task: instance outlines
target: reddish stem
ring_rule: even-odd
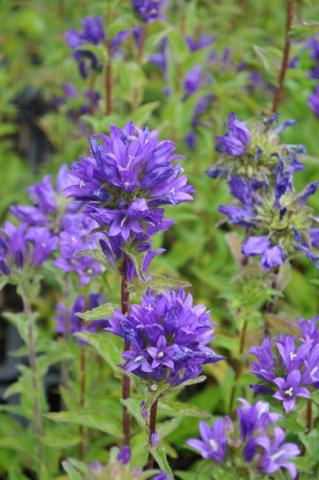
[[[158,400],[155,400],[151,407],[150,411],[149,432],[149,444],[150,450],[152,447],[152,437],[154,433],[155,435],[156,430],[157,410],[158,404]],[[149,453],[148,460],[148,469],[150,469],[154,468],[154,460],[153,456],[150,451]]]
[[[312,401],[309,397],[309,399],[307,399],[307,403],[306,418],[306,434],[309,434],[312,428]]]
[[[286,10],[286,17],[285,40],[282,61],[278,79],[278,85],[277,85],[273,101],[272,110],[273,113],[277,113],[279,108],[280,103],[282,99],[283,88],[287,70],[289,66],[289,57],[291,45],[290,33],[294,17],[295,0],[286,0],[287,9]]]
[[[126,277],[127,264],[128,258],[125,254],[123,261],[121,272],[121,306],[122,314],[125,315],[129,312],[129,292]],[[130,417],[128,409],[126,406],[123,406],[123,445],[129,445],[130,441]],[[123,374],[122,379],[122,399],[125,400],[130,397],[130,378],[125,374]],[[125,341],[124,346],[124,352],[129,350],[129,345],[127,341]]]

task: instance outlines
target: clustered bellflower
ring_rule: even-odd
[[[143,270],[146,270],[153,256],[161,251],[151,252],[151,239],[154,234],[171,226],[173,221],[164,219],[164,205],[175,205],[192,199],[193,188],[189,185],[181,167],[177,162],[181,157],[175,154],[175,144],[169,140],[159,141],[157,131],[150,132],[147,128],[139,129],[130,121],[122,130],[114,125],[110,127],[110,135],[94,135],[90,138],[91,150],[88,157],[82,157],[80,161],[72,165],[71,176],[75,181],[65,191],[76,200],[85,203],[85,213],[98,224],[100,233],[105,236],[100,240],[101,247],[109,262],[114,265],[122,261],[125,253],[130,259],[129,250],[144,254]],[[134,266],[130,260],[128,264],[127,278],[134,276]]]
[[[302,166],[297,155],[297,151],[303,151],[300,146],[280,145],[278,134],[284,125],[279,126],[265,133],[263,139],[259,125],[255,131],[249,130],[246,124],[237,120],[232,113],[229,118],[228,132],[225,136],[217,137],[217,147],[223,156],[218,165],[208,171],[208,175],[214,177],[223,176],[227,177],[230,193],[235,197],[236,203],[229,205],[221,205],[219,209],[228,219],[231,224],[245,228],[246,236],[241,249],[244,257],[259,256],[261,265],[266,270],[278,267],[298,252],[302,252],[318,267],[319,258],[315,250],[319,244],[317,221],[311,209],[307,204],[308,198],[316,192],[319,182],[310,183],[301,193],[296,192],[294,186],[294,175]],[[286,126],[293,123],[287,120]],[[259,160],[260,168],[256,170]],[[260,143],[256,142],[260,135]]]
[[[241,448],[244,462],[247,462],[245,468],[255,468],[263,473],[269,475],[283,468],[287,469],[292,479],[296,479],[297,471],[295,466],[291,460],[300,454],[299,448],[294,443],[285,443],[285,432],[276,425],[280,415],[270,412],[270,408],[267,402],[259,401],[251,406],[245,399],[240,399],[242,406],[237,411],[237,417],[239,425],[239,437],[234,424],[229,417],[219,418],[215,422],[211,427],[204,422],[200,422],[199,428],[201,440],[195,439],[188,440],[188,445],[198,451],[204,459],[211,459],[218,463],[225,461],[231,450],[236,450]]]
[[[289,335],[282,335],[278,337],[269,338],[265,338],[260,346],[250,348],[250,353],[256,357],[256,360],[251,363],[252,368],[251,373],[257,376],[260,382],[251,386],[258,393],[271,395],[276,399],[281,401],[286,412],[292,411],[295,407],[298,397],[307,398],[311,398],[311,392],[318,389],[319,385],[319,338],[318,317],[310,321],[302,319],[298,322],[300,337],[296,337]]]
[[[298,155],[306,152],[302,145],[296,145],[284,144],[280,138],[280,133],[286,128],[295,125],[295,120],[288,120],[278,125],[274,124],[278,116],[275,115],[263,122],[255,124],[251,127],[247,125],[247,123],[236,118],[235,114],[231,112],[228,117],[227,127],[227,131],[225,135],[216,137],[216,149],[220,154],[220,160],[207,171],[207,175],[213,178],[224,177],[228,179],[232,176],[239,176],[245,179],[263,182],[269,182],[273,175],[278,163],[278,158],[293,171],[301,170],[303,167]]]
[[[71,29],[65,33],[65,42],[73,51],[73,56],[78,64],[80,73],[85,79],[87,77],[91,69],[96,70],[100,67],[99,62],[95,54],[89,50],[85,48],[85,45],[94,45],[103,44],[105,41],[105,31],[103,25],[103,19],[99,16],[92,17],[85,17],[82,21],[82,25],[83,29],[79,32],[73,29]]]
[[[57,238],[50,234],[48,230],[42,227],[30,227],[25,223],[16,226],[10,222],[5,222],[4,227],[0,229],[0,273],[6,276],[10,276],[13,278],[19,278],[21,275],[21,270],[33,272],[37,270],[50,256],[57,246]]]
[[[213,338],[213,324],[210,319],[210,315],[203,305],[194,306],[191,295],[181,289],[176,292],[172,290],[155,295],[150,291],[141,298],[141,305],[132,305],[128,316],[124,316],[119,310],[115,310],[113,318],[109,318],[109,326],[107,330],[121,337],[130,344],[130,350],[122,354],[125,362],[122,366],[125,370],[134,374],[151,384],[165,382],[172,385],[177,385],[189,379],[197,377],[201,373],[203,365],[207,363],[214,363],[220,361],[223,357],[215,354],[208,346]]]
[[[104,329],[107,325],[107,321],[102,319],[89,322],[86,322],[77,315],[79,314],[95,308],[104,303],[104,298],[99,294],[92,293],[87,296],[81,295],[77,298],[71,308],[66,307],[65,304],[60,303],[56,305],[56,310],[55,323],[56,321],[55,330],[59,333],[66,333],[69,328],[69,334],[75,334],[81,332],[95,332]]]
[[[133,9],[139,16],[142,21],[147,23],[151,23],[159,19],[165,19],[165,18],[161,11],[165,4],[164,0],[131,0],[132,5]]]
[[[52,179],[50,175],[45,176],[40,182],[28,188],[31,205],[15,205],[10,208],[12,214],[31,228],[37,228],[47,232],[48,236],[53,238],[51,251],[56,251],[55,265],[65,272],[75,272],[81,284],[85,285],[89,283],[91,279],[101,273],[102,267],[91,257],[87,255],[79,256],[75,255],[81,250],[93,250],[99,238],[98,234],[91,232],[99,225],[92,219],[87,217],[81,210],[81,202],[72,202],[66,198],[64,191],[72,183],[66,165],[62,165],[57,174],[55,189],[52,184]]]

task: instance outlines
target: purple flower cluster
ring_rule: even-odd
[[[235,204],[222,205],[218,208],[228,219],[231,224],[245,228],[246,236],[241,248],[243,256],[248,257],[259,256],[261,265],[266,271],[278,267],[298,252],[304,253],[317,268],[319,264],[319,257],[314,250],[319,244],[319,230],[316,225],[312,211],[306,204],[309,197],[316,192],[319,182],[310,183],[300,194],[296,192],[294,186],[294,174],[303,168],[296,154],[303,151],[302,147],[297,145],[280,145],[278,135],[282,129],[293,124],[290,120],[262,134],[259,127],[250,130],[244,122],[238,121],[234,115],[230,114],[228,122],[228,133],[221,137],[217,137],[217,147],[223,156],[220,162],[206,173],[213,178],[221,176],[227,177],[230,192],[235,199]]]
[[[165,19],[164,15],[162,14],[161,10],[164,6],[164,0],[131,0],[132,6],[134,10],[139,16],[143,22],[151,23],[159,19]]]
[[[96,261],[89,256],[75,256],[79,250],[93,250],[99,238],[98,234],[92,233],[93,229],[97,227],[97,223],[82,213],[80,202],[71,202],[65,196],[64,191],[72,181],[69,175],[66,165],[62,165],[58,171],[55,190],[53,186],[51,176],[47,176],[41,181],[27,189],[32,205],[28,206],[20,205],[14,205],[11,209],[11,213],[33,230],[42,231],[44,235],[51,239],[51,251],[58,251],[58,257],[53,263],[65,272],[75,272],[78,276],[81,284],[85,285],[95,276],[101,273],[102,268]]]
[[[79,32],[73,29],[71,29],[65,33],[65,42],[73,51],[73,56],[78,64],[80,73],[85,79],[87,77],[91,69],[96,70],[100,67],[99,62],[95,54],[91,51],[85,48],[85,45],[94,45],[103,44],[105,41],[105,34],[102,17],[96,16],[94,17],[87,17],[82,20],[83,29]]]
[[[203,305],[193,306],[192,296],[181,289],[176,292],[172,290],[155,295],[149,292],[141,298],[141,305],[132,305],[128,316],[124,316],[119,310],[115,311],[113,317],[109,319],[109,326],[107,330],[125,339],[130,344],[130,350],[123,353],[124,363],[123,368],[150,383],[166,382],[172,385],[177,385],[191,378],[195,378],[201,373],[203,364],[219,362],[223,357],[217,355],[207,346],[213,338],[213,324],[210,319],[210,315]]]
[[[10,222],[6,222],[3,228],[0,229],[0,273],[7,276],[20,276],[19,271],[29,269],[33,270],[38,268],[51,254],[57,248],[57,238],[52,235],[48,230],[42,227],[33,227],[29,228],[27,224],[23,223],[17,227]]]
[[[319,80],[319,36],[317,33],[317,35],[308,40],[308,42],[307,46],[310,52],[310,56],[313,63],[312,67],[310,70],[309,75],[312,79]]]
[[[279,157],[285,166],[290,166],[292,171],[301,170],[303,167],[297,155],[306,151],[302,145],[290,145],[282,143],[280,139],[280,133],[286,128],[295,125],[295,120],[288,120],[278,125],[274,125],[277,119],[276,115],[261,123],[248,127],[247,123],[242,121],[238,120],[233,112],[228,115],[227,130],[225,135],[216,137],[216,150],[221,154],[221,158],[207,171],[207,175],[213,178],[224,177],[229,178],[234,175],[242,177],[248,180],[257,180],[261,182],[269,181],[273,175],[278,163]]]
[[[313,111],[317,118],[319,118],[319,86],[318,84],[311,95],[310,95],[308,99],[308,103],[312,111]]]
[[[201,440],[195,439],[190,439],[187,443],[199,452],[204,459],[211,459],[219,463],[223,462],[227,456],[228,450],[242,448],[243,458],[245,461],[251,464],[250,469],[254,466],[265,474],[272,474],[282,468],[287,469],[292,479],[296,479],[297,471],[295,466],[291,460],[300,454],[299,448],[294,443],[285,443],[285,432],[280,428],[276,424],[279,418],[278,414],[270,412],[268,403],[260,401],[251,406],[246,400],[241,399],[242,407],[237,410],[237,418],[239,423],[240,439],[236,438],[237,435],[232,420],[228,417],[217,419],[211,427],[204,422],[200,422],[200,429]]]
[[[95,308],[104,302],[102,295],[91,293],[87,298],[83,295],[79,296],[75,301],[71,309],[67,308],[64,303],[57,303],[55,320],[56,324],[55,329],[58,333],[64,333],[66,332],[71,335],[80,332],[94,332],[106,328],[107,324],[107,320],[95,320],[91,322],[86,322],[79,317],[78,314]],[[79,343],[82,343],[81,339]]]
[[[85,202],[85,211],[98,225],[104,236],[100,243],[103,251],[111,264],[115,265],[122,260],[129,247],[139,253],[147,252],[143,261],[145,269],[156,252],[151,252],[151,238],[156,232],[168,229],[173,221],[164,219],[164,209],[159,207],[166,205],[175,205],[192,199],[193,188],[189,185],[181,167],[176,161],[182,157],[175,154],[175,144],[169,140],[159,141],[157,131],[150,132],[147,128],[140,130],[130,121],[122,130],[115,126],[110,126],[110,135],[95,135],[90,138],[91,150],[89,156],[72,165],[71,175],[74,180],[73,184],[67,188],[68,195],[79,201]],[[134,269],[132,264],[131,273]]]
[[[310,398],[312,390],[319,388],[319,340],[318,317],[310,321],[302,319],[297,323],[301,334],[300,338],[287,335],[271,338],[265,338],[260,346],[251,348],[249,352],[257,358],[251,364],[252,368],[251,372],[260,379],[259,383],[251,386],[258,393],[271,395],[276,399],[282,402],[286,413],[294,409],[298,397]]]

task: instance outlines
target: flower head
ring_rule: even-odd
[[[29,228],[27,224],[21,224],[20,226],[16,226],[9,222],[6,222],[3,228],[0,229],[0,273],[7,276],[18,274],[20,277],[19,270],[25,269],[29,269],[33,270],[38,268],[52,253],[56,249],[58,241],[56,237],[49,233],[47,229],[40,227],[33,227]]]
[[[79,65],[79,71],[84,78],[88,76],[90,68],[95,70],[99,68],[99,63],[95,54],[89,50],[85,49],[85,45],[91,44],[92,45],[97,45],[105,42],[105,34],[102,17],[95,16],[93,17],[85,17],[82,21],[82,30],[78,32],[77,30],[71,29],[65,33],[65,42],[73,51],[73,56]]]
[[[248,463],[247,468],[250,471],[256,468],[258,476],[260,470],[264,473],[269,474],[273,473],[281,468],[287,468],[293,480],[296,476],[296,468],[290,460],[300,454],[299,448],[295,444],[289,443],[285,443],[285,434],[283,430],[276,425],[280,415],[271,412],[268,402],[257,402],[256,404],[250,405],[246,400],[240,399],[242,407],[237,410],[237,419],[239,422],[240,437],[238,438],[238,430],[229,417],[219,418],[210,428],[205,422],[200,422],[200,433],[201,439],[191,439],[186,443],[197,450],[204,459],[211,459],[216,462],[220,463],[226,460],[228,451],[227,447],[230,446],[234,449],[241,449],[244,461]]]
[[[165,18],[160,10],[164,7],[164,0],[131,0],[134,11],[138,14],[143,22],[151,23],[156,20]]]
[[[264,339],[261,345],[250,349],[250,353],[255,356],[257,360],[251,363],[252,368],[251,372],[259,378],[260,382],[251,386],[257,393],[271,395],[276,399],[281,401],[286,412],[293,410],[299,397],[310,398],[312,390],[317,390],[319,383],[319,332],[317,328],[317,319],[316,317],[311,321],[301,319],[298,323],[301,337],[297,338],[289,335],[282,335],[278,337],[268,338]]]
[[[217,355],[207,346],[213,337],[213,325],[210,320],[210,316],[203,305],[193,306],[191,295],[181,290],[177,292],[170,290],[168,292],[154,295],[150,292],[143,296],[141,305],[132,305],[128,316],[124,316],[120,311],[116,310],[113,317],[109,319],[109,331],[124,338],[130,345],[131,349],[122,355],[125,361],[123,368],[149,382],[167,382],[174,385],[199,375],[205,363],[214,363],[224,358]]]

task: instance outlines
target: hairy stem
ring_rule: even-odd
[[[80,388],[79,405],[80,409],[85,408],[86,385],[86,356],[85,347],[82,345],[80,353]],[[81,441],[78,447],[78,456],[79,460],[83,460],[84,458],[86,442],[86,436],[84,427],[81,425],[79,428],[79,434],[81,438]]]
[[[24,313],[27,324],[27,333],[28,351],[29,361],[32,373],[33,404],[33,425],[37,440],[38,458],[40,467],[39,469],[41,473],[44,462],[44,452],[43,445],[40,438],[43,436],[43,431],[41,410],[40,401],[40,388],[38,380],[38,375],[37,360],[35,346],[34,325],[31,316],[31,307],[26,295],[23,299],[24,309]]]
[[[309,397],[309,399],[307,399],[306,418],[306,434],[310,433],[312,428],[312,401]]]
[[[281,102],[285,79],[287,70],[289,66],[289,59],[291,44],[290,33],[294,17],[295,4],[295,0],[286,0],[286,17],[285,40],[282,61],[279,73],[278,80],[278,84],[276,88],[272,106],[272,112],[277,113]]]
[[[129,312],[129,292],[127,283],[126,278],[126,273],[128,257],[125,254],[123,261],[121,272],[121,306],[122,314],[125,315]],[[123,445],[129,445],[130,441],[130,417],[129,412],[126,406],[123,406],[123,417],[122,421],[123,429]],[[125,400],[130,397],[130,378],[124,373],[122,377],[122,399]],[[124,343],[124,352],[129,350],[129,345],[126,340]]]
[[[149,431],[149,447],[151,450],[152,446],[152,436],[155,434],[156,430],[157,411],[158,403],[158,399],[156,399],[153,403],[150,410]],[[148,466],[147,464],[148,469],[150,469],[154,468],[154,460],[153,456],[150,451],[149,453],[148,460]]]

